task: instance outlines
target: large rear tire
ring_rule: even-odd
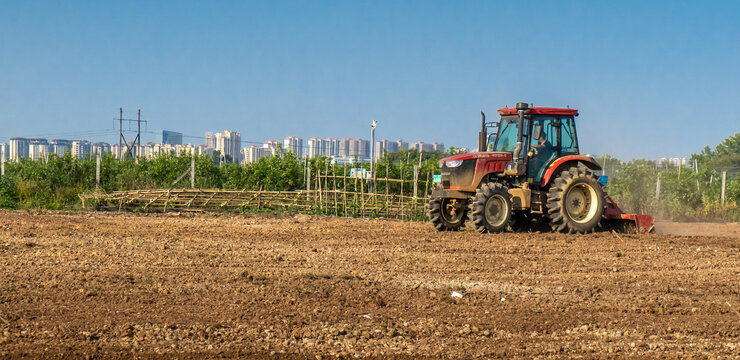
[[[471,209],[471,218],[476,230],[481,233],[492,233],[504,231],[512,231],[510,224],[512,213],[512,204],[511,197],[506,187],[499,183],[485,183],[478,189],[470,207]]]
[[[426,212],[429,220],[438,231],[457,231],[464,227],[467,216],[467,200],[448,198],[433,198],[430,196],[426,204]]]
[[[548,215],[550,219],[550,225],[553,230],[558,232],[579,233],[593,232],[600,222],[604,212],[604,199],[603,190],[597,176],[591,171],[574,167],[562,172],[554,181],[548,193]]]

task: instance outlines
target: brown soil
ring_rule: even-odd
[[[720,223],[698,222],[656,222],[655,227],[656,233],[691,236],[715,236],[732,237],[740,239],[740,223]]]
[[[470,232],[438,233],[425,223],[280,215],[146,215],[103,213],[52,213],[0,212],[0,357],[199,358],[336,358],[368,357],[383,358],[631,358],[740,358],[740,240],[736,237],[713,237],[649,234],[644,236],[607,233],[580,236],[548,233],[485,235]],[[463,295],[459,298],[450,297],[454,290]]]

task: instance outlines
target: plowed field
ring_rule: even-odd
[[[580,235],[514,233],[483,236],[473,232],[437,233],[429,224],[392,221],[281,215],[57,213],[0,212],[0,356],[129,358],[134,357],[220,358],[227,357],[258,358],[534,358],[740,358],[740,239],[731,232],[723,236],[652,234],[642,236],[607,233]]]

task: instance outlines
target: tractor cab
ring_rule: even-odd
[[[521,102],[516,108],[503,108],[498,110],[501,118],[497,125],[499,131],[487,137],[487,145],[480,147],[490,151],[512,153],[512,163],[509,167],[509,175],[520,176],[525,175],[528,182],[534,184],[541,184],[547,166],[555,159],[565,155],[579,155],[575,123],[575,118],[578,114],[577,109],[559,108],[530,107]]]

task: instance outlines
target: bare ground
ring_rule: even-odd
[[[731,232],[718,237],[701,236],[700,229],[686,235],[652,234],[639,236],[601,233],[587,235],[537,234],[480,235],[474,232],[438,233],[427,224],[390,221],[280,215],[230,215],[0,212],[0,357],[203,358],[243,357],[258,358],[421,358],[688,358],[740,358],[740,238]],[[460,298],[450,297],[453,291],[463,294]]]

